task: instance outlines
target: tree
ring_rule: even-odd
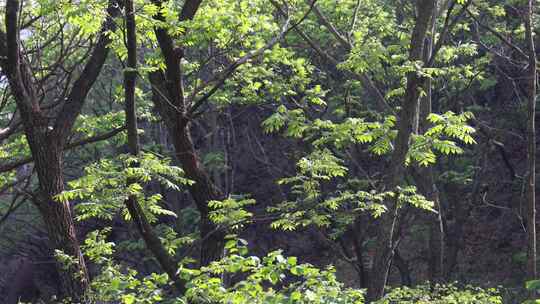
[[[226,231],[212,223],[209,216],[211,210],[208,205],[212,201],[219,201],[225,198],[223,193],[213,182],[201,163],[197,152],[194,147],[190,131],[190,125],[196,117],[202,115],[200,108],[232,77],[239,67],[262,55],[264,51],[269,50],[277,44],[289,31],[297,26],[305,19],[306,13],[294,25],[290,24],[291,16],[287,16],[284,24],[277,34],[260,47],[249,51],[210,76],[208,80],[193,86],[192,92],[188,94],[185,89],[184,71],[181,63],[188,52],[187,47],[183,45],[175,46],[175,40],[164,27],[157,25],[154,30],[165,64],[165,71],[154,72],[149,75],[153,90],[153,101],[160,115],[163,119],[173,142],[176,157],[181,164],[188,178],[194,181],[189,190],[200,214],[201,254],[200,260],[202,265],[206,265],[212,261],[218,259],[223,253]],[[193,19],[200,8],[201,1],[186,1],[179,14],[179,22],[185,22]],[[153,16],[161,24],[167,20],[161,11]],[[152,2],[158,7],[164,8],[165,2],[156,0]],[[190,28],[185,28],[183,32],[188,32]]]
[[[11,302],[28,289],[28,300],[58,293],[45,287],[58,279],[41,275],[53,258],[44,235],[49,234],[64,297],[86,302],[160,303],[169,302],[263,303],[268,302],[366,302],[360,288],[367,288],[368,303],[411,301],[501,303],[495,289],[459,288],[444,281],[498,282],[497,277],[516,283],[528,278],[527,289],[536,290],[535,140],[536,64],[534,2],[489,0],[340,0],[311,0],[61,1],[33,1],[6,1],[5,29],[0,31],[0,66],[5,85],[0,87],[0,214],[0,298],[9,289]],[[21,264],[12,255],[26,256]],[[527,296],[521,288],[514,297]],[[258,256],[247,256],[248,248]]]
[[[526,49],[528,67],[527,72],[528,83],[526,97],[527,95],[527,106],[528,110],[527,125],[527,166],[528,170],[527,179],[527,222],[528,244],[527,254],[528,258],[527,268],[528,270],[528,279],[533,280],[537,278],[536,225],[536,202],[535,198],[536,176],[536,130],[535,126],[536,110],[537,78],[537,64],[534,37],[533,36],[533,18],[534,2],[529,0],[523,16],[525,25]]]
[[[0,32],[0,53],[2,70],[8,80],[12,95],[15,100],[26,138],[32,154],[39,181],[39,190],[33,201],[40,213],[45,224],[53,248],[73,259],[66,266],[59,260],[57,264],[63,296],[70,298],[76,302],[83,302],[89,287],[89,280],[85,262],[80,250],[73,221],[71,208],[68,202],[59,203],[54,198],[64,190],[63,161],[63,153],[75,122],[83,106],[86,97],[96,79],[107,57],[109,39],[107,32],[114,30],[115,26],[113,19],[117,12],[115,1],[111,1],[107,10],[107,16],[103,22],[96,42],[81,72],[68,90],[61,95],[51,96],[44,95],[41,85],[48,75],[43,76],[34,74],[31,64],[34,60],[33,55],[26,53],[21,41],[21,17],[21,3],[16,0],[6,1],[5,20],[5,32]],[[42,102],[45,98],[49,104],[54,103],[53,111],[47,109]],[[61,65],[64,58],[60,58],[58,64]]]
[[[127,0],[125,4],[126,42],[127,52],[127,67],[124,78],[126,124],[127,128],[129,153],[135,157],[139,156],[140,151],[137,122],[135,92],[137,74],[137,49],[136,26],[135,15],[133,1]],[[138,201],[136,195],[130,195],[125,203],[128,211],[140,234],[144,240],[146,245],[160,264],[161,268],[168,274],[170,280],[174,281],[179,292],[185,293],[185,282],[182,281],[177,274],[177,264],[174,259],[166,250],[158,236],[154,231]],[[136,180],[128,181],[128,188],[136,184]],[[137,164],[135,162],[132,166],[136,168]]]
[[[398,132],[394,149],[384,183],[387,189],[394,189],[401,184],[405,174],[405,161],[409,148],[409,142],[414,128],[415,116],[418,115],[420,89],[424,84],[424,79],[415,72],[409,72],[407,76],[407,85],[398,120]],[[378,300],[383,296],[388,274],[399,237],[397,234],[400,218],[398,202],[392,198],[385,201],[388,212],[381,217],[377,234],[376,255],[370,278],[367,297],[369,301]],[[426,35],[429,28],[429,23],[432,17],[436,1],[431,0],[417,2],[417,12],[416,21],[411,38],[409,56],[409,61],[414,62],[422,60],[423,56]]]

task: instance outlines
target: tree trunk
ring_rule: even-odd
[[[216,187],[199,161],[198,154],[193,145],[190,130],[190,117],[188,117],[188,107],[184,95],[183,70],[181,64],[181,60],[184,55],[184,50],[181,46],[175,48],[173,39],[165,29],[158,27],[154,29],[165,62],[166,68],[164,73],[154,72],[149,74],[152,85],[153,101],[160,115],[164,120],[173,143],[176,157],[180,163],[187,177],[196,182],[188,188],[200,214],[200,225],[201,247],[200,260],[202,266],[222,257],[225,241],[225,232],[214,224],[209,218],[209,212],[208,203],[213,200],[220,200],[224,199],[220,190]],[[186,0],[179,17],[180,21],[191,20],[197,12],[202,1],[198,0]],[[153,17],[160,21],[165,21],[165,17],[160,12]],[[159,0],[151,1],[158,6],[163,5],[163,1]]]
[[[434,208],[438,213],[430,213],[426,216],[429,229],[428,235],[429,259],[428,265],[429,275],[429,279],[431,283],[440,282],[443,278],[445,243],[444,235],[443,214],[438,188],[435,182],[435,174],[433,166],[420,168],[420,173],[417,177],[419,189],[421,194],[434,203]],[[424,87],[425,95],[421,100],[419,115],[419,130],[422,134],[429,129],[430,124],[427,118],[432,111],[432,83],[431,79],[426,79]],[[430,30],[433,34],[425,39],[424,62],[426,65],[433,55],[433,36],[435,32],[437,9],[437,5],[434,5],[430,26]]]
[[[528,109],[527,140],[528,147],[527,150],[527,165],[528,169],[527,184],[527,232],[528,236],[527,263],[527,275],[529,280],[537,279],[537,271],[536,234],[536,219],[535,186],[536,175],[535,171],[536,163],[536,145],[535,122],[536,100],[537,78],[536,57],[532,25],[534,0],[529,0],[524,18],[525,22],[527,47],[528,63],[528,83],[527,87]]]
[[[5,21],[6,32],[0,31],[0,64],[8,79],[10,91],[14,98],[24,127],[24,132],[34,160],[39,182],[39,191],[34,200],[46,227],[53,249],[71,257],[70,263],[66,264],[58,261],[57,265],[61,286],[61,296],[73,303],[85,303],[89,286],[89,281],[86,266],[78,243],[69,203],[56,201],[55,197],[64,190],[63,161],[63,151],[74,124],[83,107],[85,99],[99,74],[108,54],[107,46],[110,41],[107,32],[116,29],[113,20],[118,11],[118,2],[110,0],[107,9],[107,14],[95,45],[82,71],[69,90],[56,98],[65,101],[55,116],[40,107],[40,99],[30,64],[24,54],[19,35],[21,22],[19,10],[24,7],[18,0],[7,0],[6,4]],[[52,120],[54,125],[48,125]]]
[[[182,126],[182,124],[177,124],[177,132],[173,132],[173,145],[175,146],[176,156],[182,166],[187,178],[196,182],[193,185],[189,186],[189,190],[195,202],[200,215],[200,219],[199,226],[201,238],[201,244],[200,261],[203,266],[207,265],[211,262],[220,259],[222,255],[225,242],[225,232],[214,224],[209,217],[209,212],[208,203],[212,200],[223,200],[223,195],[215,186],[206,172],[202,167],[196,152],[194,148],[188,126]]]
[[[152,85],[153,99],[156,108],[163,119],[170,135],[175,151],[175,155],[185,173],[186,177],[196,182],[188,187],[189,191],[193,199],[200,214],[200,220],[199,224],[201,240],[201,246],[200,259],[201,265],[206,265],[215,260],[219,259],[223,253],[225,232],[217,227],[209,218],[209,212],[208,203],[213,200],[221,200],[224,198],[222,193],[213,183],[200,162],[197,151],[195,150],[190,132],[188,119],[171,106],[165,98],[164,93],[168,91],[162,84],[165,76],[157,73],[151,73],[150,77]]]
[[[64,189],[63,166],[63,149],[57,141],[44,134],[37,134],[44,127],[35,125],[26,129],[27,136],[35,163],[35,168],[38,175],[40,189],[37,197],[34,201],[43,219],[53,250],[58,250],[74,259],[72,263],[65,264],[57,259],[57,268],[59,274],[62,298],[69,298],[74,303],[84,303],[86,294],[89,289],[89,280],[86,265],[79,246],[69,202],[59,202],[55,200],[55,196],[61,193]]]
[[[428,246],[429,250],[428,265],[428,276],[430,282],[435,283],[442,281],[444,276],[445,237],[444,236],[443,211],[440,200],[438,187],[435,183],[433,168],[429,167],[430,168],[421,168],[418,175],[414,177],[417,181],[419,192],[434,203],[434,208],[438,213],[429,213],[423,219],[427,222],[428,228]]]
[[[399,237],[396,233],[399,223],[399,208],[395,199],[386,199],[385,204],[389,210],[379,219],[376,244],[376,254],[371,272],[367,296],[367,301],[374,301],[383,297],[389,271]],[[385,185],[387,190],[392,191],[401,183],[404,176],[405,166],[404,162],[409,148],[409,142],[413,129],[414,122],[419,108],[419,89],[424,81],[414,72],[407,74],[407,86],[398,121],[398,133],[391,161],[385,177]],[[435,0],[418,0],[417,5],[417,18],[411,39],[409,59],[411,62],[422,60],[425,39],[435,4]]]
[[[137,53],[136,30],[133,2],[132,0],[126,0],[125,3],[126,38],[128,54],[127,61],[127,69],[124,73],[125,107],[126,117],[126,122],[128,137],[128,147],[131,155],[136,156],[140,153],[140,149],[138,133],[136,110],[135,91],[137,75]],[[139,233],[142,237],[146,246],[154,256],[163,270],[168,274],[170,280],[175,281],[175,286],[180,293],[185,293],[185,283],[177,274],[178,267],[173,257],[169,254],[150,224],[135,196],[130,196],[125,203],[128,211]],[[136,182],[134,181],[128,181],[128,184]]]

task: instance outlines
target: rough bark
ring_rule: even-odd
[[[59,274],[62,297],[71,298],[74,303],[85,302],[85,295],[89,288],[89,279],[84,259],[80,250],[69,202],[59,202],[55,200],[55,196],[61,193],[64,189],[63,162],[63,154],[61,149],[56,145],[50,143],[50,139],[46,138],[35,138],[29,142],[35,161],[35,168],[37,172],[39,181],[39,194],[35,202],[41,215],[48,233],[49,239],[55,250],[59,250],[63,253],[73,258],[75,263],[65,265],[61,262],[56,263]]]
[[[399,116],[398,127],[398,133],[390,164],[385,176],[385,188],[392,191],[403,182],[405,168],[405,160],[409,147],[409,141],[413,131],[414,119],[419,107],[419,91],[424,81],[414,72],[407,75],[407,83],[405,95]],[[374,301],[383,297],[389,271],[399,237],[396,233],[399,223],[399,209],[395,200],[390,199],[384,202],[389,210],[379,219],[376,244],[376,254],[373,267],[371,271],[367,297],[368,301]],[[424,46],[424,42],[435,3],[435,0],[418,0],[417,5],[417,17],[411,39],[409,61],[417,61],[422,60]]]

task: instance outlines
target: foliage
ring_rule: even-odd
[[[92,282],[92,296],[94,300],[105,301],[120,301],[124,304],[177,303],[232,303],[236,304],[259,303],[263,304],[276,303],[341,303],[346,304],[363,303],[362,291],[344,288],[337,280],[332,268],[321,270],[309,264],[298,264],[296,257],[284,257],[280,251],[272,252],[262,258],[247,255],[247,248],[242,240],[232,239],[226,244],[227,255],[221,260],[200,269],[179,268],[179,275],[187,279],[187,291],[184,297],[175,297],[167,292],[167,275],[153,273],[149,275],[141,275],[135,270],[116,263],[112,257],[115,244],[105,241],[107,231],[94,231],[89,235],[83,247],[88,258],[100,266],[100,272]],[[224,283],[223,277],[229,278],[233,283]]]
[[[126,133],[81,146],[75,143],[125,127],[123,75],[127,53],[123,3],[119,7],[115,30],[108,31],[110,55],[90,93],[73,101],[86,103],[65,142],[57,151],[30,151],[27,140],[38,129],[48,134],[63,113],[61,105],[90,56],[107,11],[108,0],[20,1],[20,54],[30,74],[24,86],[35,84],[35,111],[43,114],[42,128],[32,128],[13,99],[3,53],[0,113],[0,167],[8,168],[0,173],[0,223],[16,230],[23,225],[45,231],[29,205],[24,214],[15,213],[24,200],[32,200],[39,206],[43,188],[50,182],[41,170],[37,179],[33,165],[16,166],[20,162],[55,152],[61,169],[60,188],[67,181],[67,190],[55,196],[58,203],[75,205],[75,218],[100,227],[84,241],[85,258],[100,268],[91,285],[94,300],[138,303],[363,303],[363,290],[347,288],[336,277],[333,268],[301,264],[276,246],[254,249],[261,257],[249,254],[245,243],[235,236],[229,238],[223,259],[198,269],[196,258],[199,247],[198,225],[203,215],[225,232],[251,235],[250,225],[266,225],[304,237],[301,228],[315,227],[339,247],[327,248],[329,261],[316,257],[322,265],[344,257],[363,281],[363,258],[375,234],[387,228],[385,217],[403,215],[395,230],[408,243],[419,229],[440,227],[445,233],[447,251],[460,258],[470,238],[484,236],[488,245],[504,248],[511,242],[514,256],[526,261],[522,239],[494,242],[497,234],[524,230],[521,209],[526,189],[524,169],[516,164],[525,158],[522,94],[527,66],[523,18],[519,1],[476,0],[445,1],[429,25],[423,60],[409,60],[411,38],[419,16],[415,1],[365,0],[272,1],[260,0],[203,0],[194,18],[179,20],[187,1],[134,1],[138,57],[136,101],[143,153],[138,157],[123,154]],[[179,259],[179,273],[188,283],[188,293],[174,296],[168,276],[142,263],[153,261],[143,240],[125,239],[110,224],[120,215],[129,220],[124,201],[134,195],[169,255]],[[393,288],[379,303],[502,303],[497,291],[456,284]],[[414,121],[406,122],[413,130],[404,155],[404,178],[388,186],[388,170],[401,129],[400,115],[411,75],[420,77],[419,96]],[[160,46],[168,43],[179,59],[181,101],[167,100],[174,109],[172,117],[163,117],[152,97],[165,93],[148,81],[151,72],[167,76],[167,58]],[[194,185],[185,175],[206,178],[221,190],[218,197],[194,205],[182,195]],[[422,240],[401,246],[407,265],[420,273],[435,242]],[[196,174],[185,174],[180,161],[162,155],[177,155],[166,138],[189,134],[183,143],[190,147]],[[293,25],[279,41],[240,65],[237,60],[263,47],[280,33],[288,17]],[[265,157],[258,159],[251,143],[253,124],[260,124],[265,138],[256,142]],[[69,269],[77,259],[55,250],[54,257]],[[0,52],[14,50],[6,46],[5,17],[1,18]],[[427,171],[438,201],[427,200],[434,195],[419,181]],[[2,226],[2,245],[16,247]],[[532,280],[525,285],[529,291],[539,291],[540,281]],[[158,40],[156,30],[164,30],[170,39]],[[167,133],[162,127],[181,117]],[[207,145],[211,135],[224,143]],[[440,211],[440,224],[430,215]],[[279,200],[271,191],[280,188]],[[122,255],[136,256],[134,263]],[[500,177],[509,170],[509,180]],[[353,226],[361,218],[362,228]],[[163,201],[171,195],[176,202]],[[354,285],[357,278],[345,282]]]
[[[87,167],[84,176],[69,183],[70,189],[57,196],[58,201],[65,202],[77,199],[84,200],[76,206],[77,220],[85,220],[91,218],[111,219],[120,211],[126,220],[130,218],[124,204],[128,197],[132,195],[136,196],[143,209],[151,222],[155,221],[157,216],[161,215],[176,216],[175,214],[161,206],[162,195],[158,193],[150,195],[146,195],[144,187],[152,182],[161,184],[167,188],[179,191],[179,185],[190,185],[191,181],[183,177],[183,171],[180,167],[171,166],[168,159],[159,157],[150,153],[144,153],[138,158],[128,155],[119,155],[115,160],[104,159]]]
[[[317,119],[312,122],[307,121],[302,109],[288,110],[282,105],[276,113],[263,122],[263,127],[269,132],[275,132],[285,128],[285,135],[293,137],[301,137],[307,140],[312,140],[314,147],[321,148],[329,145],[341,150],[354,144],[367,145],[370,152],[376,155],[389,154],[393,148],[393,142],[397,133],[395,126],[396,119],[393,115],[388,116],[381,122],[373,122],[367,121],[363,118],[348,118],[341,122],[336,123],[330,120],[323,120]],[[406,164],[417,163],[422,166],[433,165],[436,161],[436,151],[442,155],[460,154],[464,151],[457,143],[472,144],[476,142],[472,136],[476,130],[470,126],[466,122],[474,117],[470,111],[458,115],[450,111],[443,114],[430,113],[427,120],[433,125],[423,134],[415,134],[412,138],[411,145],[406,158]]]
[[[225,257],[206,267],[196,269],[180,266],[179,273],[187,282],[187,292],[182,298],[171,294],[167,285],[167,275],[152,273],[145,276],[130,268],[122,266],[114,261],[115,244],[106,240],[107,230],[90,232],[83,247],[88,258],[100,266],[99,275],[95,277],[92,283],[92,296],[94,300],[105,301],[120,301],[124,304],[143,303],[203,303],[244,304],[250,303],[271,304],[321,304],[326,303],[363,304],[363,290],[345,288],[336,278],[332,267],[321,269],[309,264],[299,264],[297,257],[285,257],[281,251],[273,251],[261,258],[249,255],[246,242],[234,237],[228,241],[226,247],[227,253]],[[405,287],[391,289],[385,297],[375,303],[380,304],[404,303],[419,304],[448,304],[452,303],[467,304],[501,304],[502,300],[496,289],[486,289],[470,286],[460,288],[453,284],[437,286],[420,285],[413,288]]]
[[[115,251],[115,243],[106,241],[107,234],[111,231],[105,230],[91,232],[88,236],[82,248],[90,260],[99,266],[99,274],[92,280],[92,291],[90,296],[93,301],[121,301],[122,304],[142,304],[165,303],[166,297],[166,293],[164,289],[167,285],[169,280],[167,274],[152,273],[148,275],[142,275],[136,270],[118,263],[112,258]]]
[[[284,257],[281,251],[271,252],[261,259],[255,256],[247,256],[247,249],[238,240],[230,240],[227,244],[228,255],[223,259],[199,270],[186,272],[192,276],[186,296],[187,300],[199,303],[232,303],[237,304],[258,303],[262,304],[309,303],[338,303],[359,304],[363,303],[363,293],[358,290],[343,288],[342,284],[337,281],[332,268],[321,270],[309,264],[298,264],[296,257]],[[222,281],[225,276],[234,282],[228,286]]]
[[[255,204],[255,200],[243,197],[230,197],[222,201],[210,201],[209,206],[212,210],[209,215],[211,220],[218,225],[229,227],[230,229],[237,230],[243,227],[247,220],[251,218],[253,214],[244,209],[248,206]]]
[[[296,200],[283,202],[273,207],[268,208],[269,212],[277,214],[279,218],[272,223],[272,228],[287,230],[294,230],[298,227],[313,225],[321,227],[333,227],[335,236],[339,235],[361,212],[367,212],[376,218],[386,211],[385,200],[396,200],[399,208],[408,205],[433,212],[433,203],[425,199],[425,197],[417,193],[415,186],[398,187],[393,191],[360,190],[348,183],[340,184],[335,191],[323,193],[322,189],[324,184],[332,181],[336,178],[344,178],[348,169],[342,165],[342,161],[335,157],[328,149],[314,151],[311,155],[301,159],[298,163],[298,175],[293,177],[281,179],[279,183],[291,186],[292,193],[296,196]]]
[[[502,299],[497,290],[493,288],[485,289],[468,285],[459,288],[456,284],[443,285],[435,284],[434,286],[426,285],[420,285],[412,288],[406,287],[402,287],[393,289],[382,299],[376,302],[378,304],[403,304],[407,303],[414,304],[450,304],[454,303],[465,304],[503,304]]]

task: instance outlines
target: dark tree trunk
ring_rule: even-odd
[[[398,271],[399,271],[401,279],[401,284],[405,286],[412,286],[412,279],[410,270],[409,266],[407,262],[401,255],[397,249],[395,253],[393,262]]]
[[[213,200],[221,200],[224,198],[221,192],[213,183],[200,162],[197,152],[194,148],[187,119],[179,115],[172,115],[158,92],[157,82],[154,82],[154,88],[153,99],[160,114],[164,118],[175,149],[175,155],[185,173],[186,177],[196,182],[189,186],[189,191],[195,203],[200,214],[200,222],[199,226],[201,239],[201,246],[200,259],[201,265],[205,265],[220,258],[223,253],[225,232],[214,224],[209,217],[209,211],[208,203]],[[175,118],[170,119],[171,115]]]
[[[528,170],[527,183],[527,231],[528,237],[527,260],[527,275],[529,280],[534,280],[537,276],[536,228],[536,205],[535,201],[536,163],[536,144],[535,123],[536,101],[537,79],[537,64],[533,33],[533,10],[534,4],[533,0],[529,0],[524,16],[525,22],[528,62],[527,77],[528,120],[527,129],[527,166]]]
[[[378,223],[378,227],[376,243],[376,254],[371,272],[367,296],[367,301],[374,301],[383,297],[389,271],[399,237],[396,232],[399,230],[400,212],[395,199],[389,199],[385,201],[388,211],[382,215]],[[404,178],[405,160],[409,147],[409,141],[412,133],[419,106],[419,89],[423,84],[423,79],[413,72],[408,74],[406,91],[399,117],[398,126],[398,133],[390,165],[385,177],[385,185],[387,190],[394,191]],[[424,42],[436,1],[432,0],[418,0],[417,5],[417,18],[411,39],[409,61],[415,61],[422,60],[424,46]]]
[[[128,136],[128,146],[130,154],[134,156],[138,156],[140,149],[138,133],[136,110],[135,93],[137,74],[137,53],[136,30],[133,2],[132,0],[125,0],[125,16],[127,48],[128,52],[127,65],[128,69],[124,73],[125,108],[126,116],[126,125]],[[142,208],[137,200],[136,196],[130,196],[125,203],[128,211],[139,233],[142,237],[146,246],[156,259],[161,267],[168,275],[170,280],[174,281],[176,289],[181,293],[185,293],[185,284],[177,274],[178,267],[173,257],[169,254],[150,224]],[[128,181],[128,184],[136,182],[134,181]]]
[[[44,135],[28,136],[33,156],[41,190],[34,201],[44,221],[53,250],[57,250],[73,258],[73,263],[65,264],[59,261],[57,267],[59,274],[62,298],[70,298],[73,303],[85,302],[84,297],[89,288],[89,280],[84,259],[80,250],[69,202],[59,202],[55,200],[55,196],[61,193],[64,189],[62,149],[55,141]]]
[[[433,283],[442,281],[443,277],[445,245],[443,219],[443,211],[439,195],[439,191],[435,181],[435,170],[432,166],[423,168],[419,168],[419,174],[415,178],[417,181],[418,189],[426,198],[434,203],[434,208],[438,213],[429,213],[425,218],[429,227],[428,238],[429,257],[428,260],[428,273],[430,282]],[[432,111],[432,83],[431,79],[426,79],[424,87],[425,95],[421,100],[419,113],[419,132],[424,133],[429,129],[430,124],[427,118]],[[433,56],[433,37],[426,37],[425,41],[424,56],[424,64],[428,64]],[[434,4],[430,27],[430,32],[435,33],[436,18],[438,7]]]
[[[180,163],[187,177],[196,182],[188,188],[200,214],[201,251],[200,258],[201,265],[206,265],[210,262],[220,258],[223,253],[225,232],[215,225],[209,218],[209,211],[208,203],[213,200],[220,200],[224,198],[221,192],[214,184],[200,162],[191,138],[188,114],[189,110],[184,97],[183,71],[180,63],[184,53],[181,47],[175,48],[173,39],[164,28],[155,28],[156,36],[165,62],[166,68],[164,73],[155,72],[150,74],[153,91],[153,101],[160,115],[164,120],[173,143],[176,157]],[[189,20],[193,18],[201,3],[201,0],[190,0],[185,2],[180,15],[180,21]],[[165,21],[164,17],[159,13],[154,17],[158,20]],[[153,0],[154,4],[161,6],[163,1]]]

